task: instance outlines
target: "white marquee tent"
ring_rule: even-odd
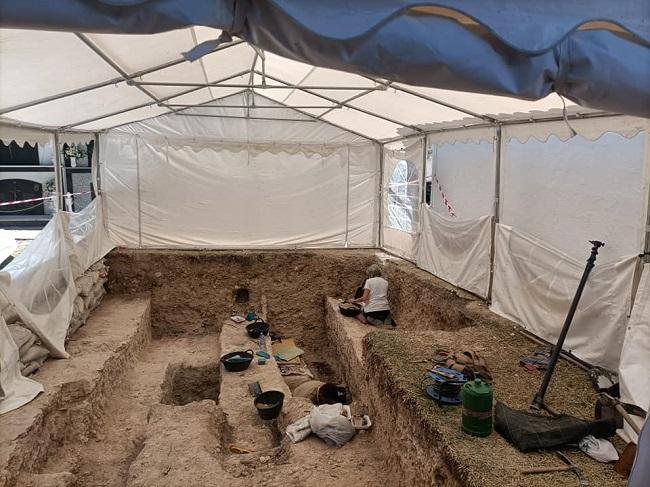
[[[60,211],[31,250],[0,272],[0,292],[56,357],[65,357],[64,342],[74,277],[114,245],[141,248],[382,248],[415,262],[418,266],[491,302],[491,309],[551,342],[557,336],[588,255],[590,238],[605,241],[565,346],[585,361],[621,371],[626,399],[646,409],[650,403],[650,382],[637,369],[650,365],[649,308],[637,302],[648,298],[650,268],[643,269],[640,254],[648,249],[648,181],[650,177],[649,120],[586,109],[552,95],[537,102],[419,87],[311,66],[258,50],[240,41],[224,44],[192,64],[179,55],[219,32],[198,27],[147,36],[73,33],[0,29],[0,140],[61,147],[64,142],[96,140],[95,177],[101,196],[84,212],[85,224],[73,226],[75,216]],[[2,324],[0,412],[18,406],[38,393],[38,386],[17,376],[10,363],[17,355]],[[39,282],[59,282],[56,301],[44,316],[33,309],[47,293]]]

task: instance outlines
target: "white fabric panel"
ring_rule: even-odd
[[[532,113],[543,114],[547,116],[554,114],[561,115],[563,106],[561,98],[556,94],[551,94],[541,100],[530,101],[514,98],[464,92],[425,87],[410,87],[410,89],[419,93],[466,109],[476,113],[489,115],[494,117],[513,118],[513,115],[528,116]],[[582,113],[594,111],[577,106],[569,100],[565,100],[570,114],[578,109]],[[466,114],[456,118],[468,117]]]
[[[343,246],[345,242],[346,221],[347,151],[345,147],[325,157],[315,154],[309,157],[302,154],[233,152],[223,149],[207,148],[197,151],[191,148],[161,147],[142,140],[140,146],[142,246],[221,247],[282,247],[291,246],[310,247],[319,246],[326,247]]]
[[[462,220],[445,218],[439,215],[423,204],[421,212],[422,229],[418,244],[417,265],[448,282],[484,298],[487,297],[489,284],[490,272],[491,216],[485,216],[469,220]]]
[[[0,314],[0,415],[13,410],[29,402],[44,390],[43,386],[35,381],[22,376],[19,365],[19,351],[11,335],[3,317]]]
[[[73,270],[75,277],[82,275],[89,267],[100,259],[110,251],[114,246],[108,234],[104,218],[103,211],[102,197],[98,196],[89,204],[84,209],[77,213],[64,213],[68,220],[68,228],[73,241],[75,258],[73,261]]]
[[[350,130],[358,131],[363,134],[378,140],[391,138],[398,135],[398,130],[403,126],[358,111],[350,108],[335,109],[322,118],[326,120]],[[319,100],[323,103],[327,100]]]
[[[22,253],[0,271],[0,290],[15,307],[23,323],[40,338],[43,344],[54,358],[68,358],[64,343],[72,314],[73,302],[77,294],[70,257],[74,251],[66,234],[65,218],[58,212]]]
[[[117,85],[113,85],[74,95],[20,110],[11,112],[9,116],[14,120],[32,123],[39,125],[57,127],[80,122],[117,111],[153,101],[135,87],[121,83]]]
[[[582,260],[589,240],[602,240],[607,244],[601,251],[600,262],[615,262],[624,256],[638,253],[642,247],[642,223],[645,210],[644,180],[645,132],[627,140],[618,134],[606,133],[594,142],[578,136],[564,142],[553,136],[543,143],[533,138],[523,144],[514,139],[507,143],[502,155],[501,200],[501,222],[541,238],[576,259]]]
[[[468,117],[463,113],[400,91],[389,89],[385,91],[377,91],[370,93],[350,102],[350,104],[394,119],[403,123],[414,125],[422,124],[447,120],[456,120]]]
[[[194,46],[190,29],[181,29],[157,34],[143,35],[113,34],[86,34],[92,42],[96,45],[125,71],[131,73],[144,70],[151,67],[163,64],[181,57],[181,52],[186,51]]]
[[[316,67],[304,80],[302,84],[308,86],[335,86],[362,87],[371,88],[377,85],[373,81],[361,76],[345,72],[324,68]],[[361,91],[351,90],[318,90],[317,92],[322,94],[328,97],[343,101],[362,92]],[[320,100],[324,103],[329,103],[325,100]]]
[[[100,167],[103,195],[105,201],[109,235],[115,245],[131,247],[138,246],[140,215],[138,203],[138,142],[137,137],[110,133],[100,135]]]
[[[614,116],[570,121],[570,126],[580,137],[594,141],[609,132],[614,132],[624,137],[629,138],[636,136],[639,132],[644,131],[648,132],[650,128],[650,121],[646,119],[626,116]],[[556,121],[552,122],[541,122],[511,125],[507,126],[503,133],[505,140],[517,139],[523,144],[531,137],[543,142],[554,136],[564,141],[568,140],[572,134],[570,129],[564,121]]]
[[[436,146],[433,138],[429,138],[427,143],[435,145],[429,145],[426,180],[432,182],[431,193],[431,206],[434,212],[447,218],[451,216],[444,202],[443,193],[457,218],[461,220],[474,220],[485,215],[492,215],[494,211],[494,188],[495,150],[493,141],[476,143],[470,142],[457,142],[453,144],[442,143]],[[437,184],[433,176],[438,178]]]
[[[350,167],[349,184],[349,203],[348,216],[349,220],[348,231],[348,246],[353,247],[374,247],[378,245],[379,211],[379,203],[380,199],[379,188],[379,146],[375,144],[368,144],[364,146],[349,146]]]
[[[228,142],[244,142],[248,145],[260,143],[277,145],[283,151],[290,150],[291,145],[305,144],[326,146],[330,145],[367,144],[368,140],[326,123],[317,121],[292,109],[275,109],[273,118],[295,120],[299,121],[287,121],[281,120],[273,121],[250,119],[251,120],[211,117],[193,117],[185,115],[198,114],[206,114],[220,116],[242,115],[242,110],[214,107],[198,107],[183,111],[184,115],[167,114],[153,119],[117,128],[114,133],[126,133],[170,138],[184,139],[184,143],[188,141],[219,143]],[[242,103],[241,95],[233,95],[215,102],[215,104],[238,105]],[[266,97],[256,95],[255,100],[256,106],[279,105]]]
[[[645,264],[643,271],[625,336],[619,368],[619,373],[621,389],[621,398],[623,402],[634,404],[647,411],[650,404],[650,353],[650,264]]]
[[[297,84],[301,82],[308,74],[316,68],[312,66],[296,61],[282,57],[270,52],[265,53],[266,58],[265,71],[266,74],[276,77],[286,83]]]
[[[96,121],[80,125],[75,128],[82,130],[102,130],[106,127],[115,127],[120,125],[145,119],[163,114],[169,111],[167,108],[154,105],[150,105],[150,106],[130,111],[125,112],[121,114],[103,118]]]
[[[13,126],[8,124],[0,123],[0,140],[4,141],[6,145],[15,140],[17,144],[21,146],[27,143],[32,146],[36,144],[43,145],[54,144],[54,138],[53,133],[47,132],[26,127]]]
[[[0,106],[4,108],[35,100],[114,78],[120,76],[115,71],[77,38],[73,33],[21,30],[0,29]],[[26,121],[37,124],[42,115],[37,111],[30,114],[35,117]],[[69,111],[67,117],[75,117],[74,111]],[[11,113],[10,118],[16,118]]]
[[[193,63],[183,63],[142,76],[138,80],[145,82],[194,83],[206,83],[210,81],[216,81],[207,78],[200,61]],[[142,86],[159,98],[168,96],[191,89],[193,86],[171,86],[149,85],[150,86]],[[234,74],[239,71],[233,70],[227,74]]]
[[[419,214],[421,195],[421,175],[423,163],[425,138],[414,138],[404,141],[384,146],[382,196],[383,213],[382,231],[384,248],[406,259],[415,261],[416,255],[419,227]],[[395,224],[404,220],[409,220],[406,225],[411,227],[411,231],[404,231],[397,227],[405,225]],[[390,194],[395,194],[396,198],[391,201]],[[406,166],[400,161],[406,161]]]
[[[496,255],[491,310],[521,325],[539,337],[554,343],[558,336],[581,278],[590,249],[587,245],[583,245],[583,259],[575,259],[541,240],[505,225],[497,224],[495,240]],[[618,366],[625,333],[627,314],[630,307],[632,282],[637,256],[628,256],[609,263],[603,263],[599,257],[587,283],[565,342],[565,349],[591,364],[603,366],[615,370]]]

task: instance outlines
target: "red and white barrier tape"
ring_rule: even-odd
[[[54,196],[42,197],[16,201],[4,202],[0,202],[0,206],[5,206],[21,204],[34,202],[47,200],[49,199],[53,199],[57,197],[55,194]],[[92,191],[83,191],[85,192],[71,193],[67,193],[62,196],[73,196],[87,194],[92,193]]]
[[[451,205],[449,202],[437,177],[438,176],[434,174],[434,179],[440,193],[443,201],[451,217],[456,217],[456,214],[455,214]]]

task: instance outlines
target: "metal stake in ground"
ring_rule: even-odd
[[[604,246],[605,242],[595,241],[589,241],[593,246],[580,282],[572,302],[556,345],[554,346],[552,355],[541,385],[531,404],[531,408],[536,410],[545,409],[544,398],[556,365],[558,360],[567,334],[571,324],[589,275],[595,264],[597,254],[599,248]]]

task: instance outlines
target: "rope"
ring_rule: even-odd
[[[440,193],[442,197],[443,201],[444,204],[447,209],[448,213],[453,217],[457,217],[451,205],[448,200],[446,195],[437,177],[437,174],[434,174],[433,178]]]

